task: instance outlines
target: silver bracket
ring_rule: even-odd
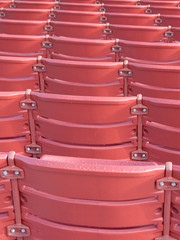
[[[7,235],[10,237],[16,237],[14,238],[29,237],[30,235],[30,231],[29,227],[22,224],[13,224],[15,225],[8,226],[7,229]]]
[[[40,146],[36,144],[29,144],[25,146],[25,152],[29,154],[37,154],[41,153],[41,146]]]
[[[23,169],[21,169],[15,166],[7,166],[7,167],[0,169],[0,177],[6,179],[20,179],[24,178],[24,173]]]
[[[20,101],[20,108],[22,109],[29,110],[33,110],[37,108],[36,102],[30,99],[26,99],[22,101]]]
[[[166,177],[161,179],[160,179],[156,181],[156,188],[159,190],[169,190],[176,191],[180,191],[180,180],[178,180],[172,177]]]

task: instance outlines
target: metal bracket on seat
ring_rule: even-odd
[[[53,7],[50,11],[50,14],[47,16],[51,19],[52,19],[56,17],[55,12],[54,14],[54,9]]]
[[[31,110],[36,109],[37,105],[36,107],[36,102],[31,99],[26,99],[20,102],[20,107],[23,109],[27,110]]]
[[[41,146],[36,144],[29,144],[25,146],[25,152],[29,154],[37,154],[41,153]]]
[[[131,107],[131,114],[133,115],[137,115],[137,141],[138,143],[137,150],[131,152],[131,159],[134,160],[142,161],[143,160],[147,160],[148,158],[148,152],[147,152],[142,149],[143,133],[143,127],[142,123],[143,119],[143,115],[146,115],[148,113],[148,109],[147,106],[143,105],[142,102],[142,95],[140,94],[138,95],[137,96],[137,105]]]
[[[48,32],[52,32],[53,31],[53,27],[50,25],[51,19],[48,19],[47,23],[44,27],[44,30]]]
[[[111,48],[112,52],[118,53],[122,51],[122,48],[119,44],[119,39],[116,39],[115,41],[115,45],[111,47],[113,48]]]
[[[101,5],[101,9],[100,7],[99,10],[101,12],[106,12],[106,8],[104,7],[104,3],[102,3]]]
[[[141,6],[141,0],[137,0],[136,6]]]
[[[0,169],[0,177],[6,179],[20,179],[24,178],[24,173],[23,169],[21,169],[15,166],[7,166],[7,167]]]
[[[164,208],[163,215],[164,213],[163,219],[164,217],[163,232],[163,236],[157,238],[154,240],[178,240],[170,236],[171,215],[171,203],[172,191],[180,191],[180,180],[178,180],[172,177],[172,164],[171,162],[167,162],[166,164],[165,173],[165,177],[157,180],[156,183],[156,188],[159,190],[164,190]]]
[[[13,224],[15,225],[8,226],[7,229],[7,235],[10,237],[22,238],[23,237],[29,237],[30,235],[30,231],[29,227],[22,224]]]
[[[100,17],[100,21],[103,22],[107,22],[108,18],[105,16],[105,12],[102,12],[102,16]]]
[[[11,153],[10,151],[7,157],[7,164],[8,166],[0,170],[1,177],[4,178],[10,179],[11,183],[12,191],[12,196],[14,209],[15,219],[15,224],[13,225],[7,226],[7,236],[12,237],[14,237],[18,239],[24,237],[29,237],[30,235],[30,228],[27,226],[22,224],[21,210],[20,205],[20,198],[18,184],[18,179],[20,179],[24,178],[24,174],[23,170],[15,166],[15,152],[12,151]]]
[[[150,9],[150,5],[148,5],[146,11],[145,9],[145,13],[150,14],[152,13],[152,10]]]
[[[4,8],[1,8],[0,11],[0,17],[5,17],[6,15],[4,11]]]
[[[155,23],[158,25],[162,23],[164,21],[160,18],[160,14],[158,14],[156,20],[155,18]]]
[[[31,143],[25,146],[25,152],[29,154],[32,154],[34,158],[35,157],[39,154],[41,153],[41,146],[37,145],[36,140],[35,127],[35,123],[33,115],[33,110],[37,108],[37,106],[36,102],[32,100],[30,95],[32,90],[28,89],[25,94],[26,99],[20,102],[20,106],[23,110],[24,109],[28,110],[29,122],[29,126],[31,141]]]
[[[61,1],[56,1],[56,6],[55,4],[54,9],[59,10],[60,10],[59,2]]]
[[[167,40],[167,42],[172,42],[172,40],[174,36],[174,34],[171,30],[171,26],[168,26],[168,28],[167,32],[164,33],[165,36]]]

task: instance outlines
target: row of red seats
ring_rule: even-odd
[[[78,23],[55,21],[34,21],[1,20],[0,23],[5,26],[8,34],[28,34],[23,36],[3,35],[0,38],[4,43],[2,50],[4,56],[0,58],[0,64],[4,70],[1,74],[4,91],[13,91],[0,93],[0,116],[2,125],[1,146],[4,152],[14,150],[22,154],[16,156],[1,154],[1,166],[6,168],[1,171],[1,177],[8,176],[7,165],[16,167],[18,189],[13,184],[13,189],[21,198],[21,213],[17,198],[13,198],[16,218],[19,211],[21,226],[9,226],[6,233],[6,226],[12,224],[14,216],[10,194],[9,180],[1,180],[6,186],[2,192],[6,202],[1,205],[1,212],[4,212],[4,219],[0,232],[4,240],[9,236],[13,237],[20,233],[27,239],[56,239],[71,240],[75,238],[79,240],[93,240],[97,239],[106,240],[128,239],[150,240],[162,236],[167,220],[163,210],[163,205],[165,201],[161,180],[165,176],[164,165],[159,166],[151,161],[164,163],[169,160],[178,165],[179,161],[179,145],[177,141],[179,137],[179,101],[170,99],[179,99],[171,85],[178,86],[178,74],[179,70],[178,61],[179,43],[173,41],[171,29],[164,27],[148,27],[106,24]],[[179,215],[177,211],[179,207],[177,191],[173,191],[172,196],[174,209],[170,235],[179,240],[178,233]],[[174,167],[172,175],[179,180],[179,167]],[[153,19],[158,16],[142,15],[136,20],[144,18]],[[15,1],[13,6],[22,6],[23,1]],[[132,162],[131,160],[150,160],[145,163]],[[50,13],[62,14],[64,10],[56,10]],[[133,96],[142,92],[149,97]],[[21,26],[20,30],[15,32],[12,26]],[[36,58],[39,53],[49,58]],[[38,5],[30,1],[26,6]],[[23,91],[30,86],[34,91]],[[16,43],[9,48],[9,41]],[[98,4],[89,4],[96,8]],[[155,92],[161,88],[161,94]],[[56,6],[64,4],[55,2]],[[30,158],[21,155],[35,156]],[[43,36],[27,36],[33,34]],[[65,157],[57,157],[51,155],[59,155]],[[76,7],[84,5],[78,3]],[[123,93],[130,96],[123,97]],[[22,50],[17,51],[16,46]],[[15,15],[18,11],[12,11]],[[168,80],[171,75],[172,81]],[[153,56],[152,51],[157,54]],[[47,32],[50,36],[45,36]]]

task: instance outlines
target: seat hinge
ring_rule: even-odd
[[[155,240],[177,240],[177,239],[170,236],[171,215],[171,211],[172,199],[171,201],[172,195],[172,191],[180,191],[180,180],[177,179],[172,177],[172,164],[171,162],[167,162],[166,164],[165,171],[165,177],[157,180],[156,183],[156,188],[159,190],[164,190],[164,206],[163,217],[164,221],[163,228],[163,236],[155,238]]]
[[[143,135],[143,123],[142,125],[143,119],[143,115],[147,115],[148,114],[148,110],[147,106],[143,105],[142,102],[142,95],[140,94],[138,95],[137,96],[137,105],[131,107],[131,114],[133,115],[137,115],[137,150],[131,152],[131,158],[132,160],[143,161],[148,159],[148,152],[147,152],[142,149]]]

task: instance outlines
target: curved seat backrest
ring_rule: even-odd
[[[0,34],[0,50],[1,56],[4,55],[4,56],[31,57],[36,57],[40,55],[43,56],[45,56],[45,49],[42,48],[42,42],[46,41],[44,36],[32,36],[20,35],[4,34]]]
[[[61,224],[71,225],[75,227],[80,227],[109,228],[129,228],[127,235],[135,228],[141,228],[141,226],[146,226],[153,225],[156,231],[161,230],[162,218],[162,209],[157,213],[158,209],[163,207],[163,191],[156,192],[155,184],[156,180],[163,177],[164,173],[164,166],[159,166],[152,163],[147,164],[137,163],[125,163],[117,161],[113,163],[107,160],[85,159],[50,156],[46,156],[41,159],[33,159],[16,155],[15,160],[16,165],[24,170],[26,178],[18,181],[20,191],[23,196],[22,211],[30,213],[43,219]],[[126,214],[134,216],[136,210],[138,218],[128,218],[122,217]],[[61,209],[62,214],[58,214],[58,212],[53,210],[58,208]],[[101,221],[95,216],[104,216]],[[71,213],[71,217],[67,217],[67,211]],[[42,211],[45,207],[48,211]],[[112,229],[111,234],[116,231]],[[86,219],[83,217],[86,212]],[[57,188],[55,183],[59,183]],[[122,234],[120,229],[118,234]],[[41,204],[36,204],[41,201]],[[111,211],[113,209],[116,211]]]
[[[1,33],[10,34],[17,34],[22,35],[23,32],[23,35],[41,35],[46,33],[45,29],[44,31],[44,26],[46,25],[46,21],[28,21],[16,20],[0,19],[0,31]]]
[[[116,44],[114,40],[100,40],[85,39],[62,37],[50,36],[48,40],[52,43],[53,49],[52,57],[54,58],[68,60],[77,60],[82,61],[80,60],[93,61],[114,61],[115,55],[112,51],[112,47]]]
[[[0,87],[0,91],[22,91],[27,88],[32,87],[32,89],[37,90],[39,87],[39,80],[38,73],[33,71],[33,70],[32,66],[37,63],[37,59],[35,58],[12,57],[10,57],[12,56],[2,56],[0,59],[1,76],[0,81],[1,82]]]

